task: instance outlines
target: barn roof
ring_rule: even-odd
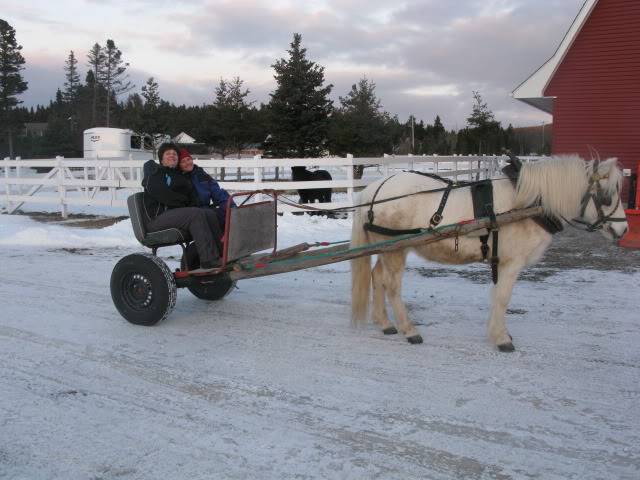
[[[578,14],[552,57],[538,69],[512,92],[513,97],[548,113],[553,113],[553,101],[554,97],[545,97],[544,92],[547,86],[565,57],[583,27],[586,23],[598,1],[599,0],[586,0]]]

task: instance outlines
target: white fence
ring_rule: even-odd
[[[297,200],[296,190],[305,189],[331,188],[335,194],[333,203],[315,204],[324,208],[347,207],[354,204],[354,193],[377,179],[402,170],[414,170],[434,173],[457,180],[467,180],[487,178],[495,175],[506,157],[490,156],[388,156],[373,158],[358,158],[348,157],[333,157],[294,159],[272,159],[257,157],[245,159],[214,159],[194,157],[196,163],[218,179],[225,178],[220,183],[221,187],[229,191],[272,189],[285,193]],[[6,213],[13,213],[25,203],[32,203],[53,205],[66,218],[69,205],[113,207],[126,207],[126,199],[131,193],[141,190],[142,168],[144,161],[123,159],[78,159],[58,157],[44,160],[6,158],[1,162],[0,191]],[[293,182],[290,177],[290,167],[303,165],[309,168],[318,167],[329,171],[333,177],[331,181]],[[354,166],[365,165],[362,179],[354,179]],[[279,204],[278,211],[288,211],[296,208]]]

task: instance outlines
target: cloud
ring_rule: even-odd
[[[324,66],[327,82],[334,84],[333,99],[345,94],[363,75],[376,82],[378,95],[388,111],[405,120],[410,113],[429,121],[438,113],[449,126],[463,125],[472,103],[471,90],[479,90],[501,122],[521,124],[541,121],[549,117],[510,98],[509,93],[550,57],[578,12],[583,0],[460,0],[453,2],[438,0],[407,0],[395,3],[381,0],[370,0],[365,5],[355,0],[325,0],[318,2],[302,2],[290,0],[197,0],[181,3],[145,0],[109,0],[94,4],[102,12],[114,12],[114,18],[104,18],[111,26],[110,33],[132,66],[144,75],[158,77],[164,98],[179,103],[201,103],[208,100],[219,78],[237,76],[243,79],[257,102],[266,102],[274,86],[272,64],[279,58],[286,57],[293,31],[301,33],[308,58]],[[41,15],[37,20],[41,24],[60,21],[60,17]],[[115,11],[127,13],[128,20],[118,21]],[[86,43],[80,46],[85,48],[95,41],[95,32]],[[130,19],[140,17],[139,24]]]

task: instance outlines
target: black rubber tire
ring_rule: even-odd
[[[111,296],[115,306],[121,315],[129,322],[136,325],[151,326],[160,322],[168,316],[175,306],[177,297],[177,288],[172,272],[162,260],[151,254],[131,254],[121,259],[115,266],[112,272],[110,283]]]
[[[198,277],[192,277],[193,283],[186,288],[199,299],[210,301],[216,301],[225,297],[235,286],[236,282],[232,281],[227,273],[223,273],[212,277],[208,277],[201,279]],[[199,268],[199,256],[195,245],[192,241],[186,248],[186,250],[181,260],[181,269],[184,270],[188,264],[190,270]],[[194,282],[199,281],[199,283]]]

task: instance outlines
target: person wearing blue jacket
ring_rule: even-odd
[[[179,154],[179,168],[182,173],[191,180],[193,186],[198,198],[198,206],[213,209],[216,213],[220,227],[224,231],[226,216],[226,210],[230,194],[221,188],[216,180],[207,173],[204,169],[193,163],[193,159],[187,149],[181,148]]]
[[[144,190],[143,200],[148,232],[160,231],[173,228],[189,232],[194,240],[200,260],[200,267],[205,270],[214,268],[219,265],[221,247],[218,240],[221,234],[216,213],[199,208],[199,199],[191,182],[181,174],[177,167],[179,159],[179,148],[173,143],[163,143],[158,150],[159,164],[152,160],[147,161],[143,168],[144,176],[142,182]]]

